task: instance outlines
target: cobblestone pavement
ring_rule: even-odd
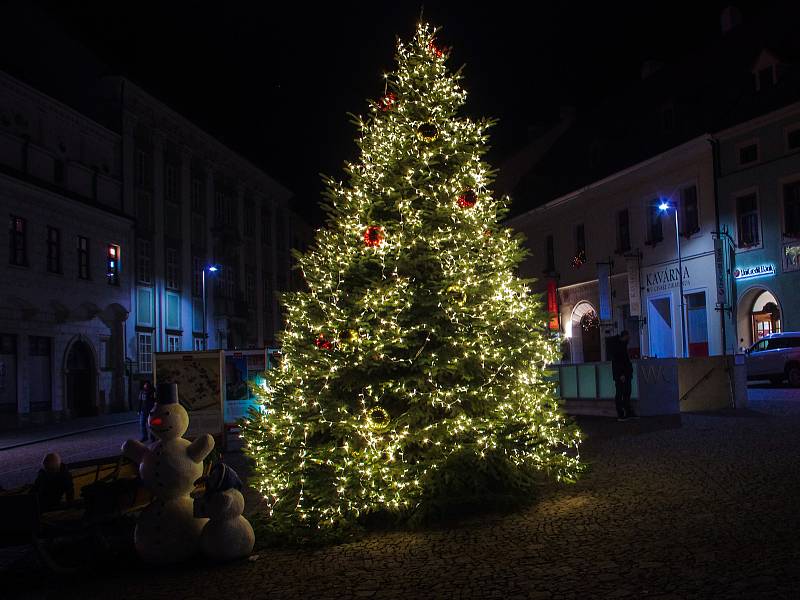
[[[677,419],[647,419],[626,423],[604,420],[582,421],[588,438],[584,453],[591,470],[575,485],[548,485],[535,505],[517,514],[476,517],[446,528],[412,532],[374,533],[354,543],[313,550],[262,550],[257,561],[221,566],[205,564],[177,569],[147,569],[133,562],[73,582],[55,583],[23,559],[0,575],[4,582],[2,597],[123,598],[555,598],[797,598],[800,593],[800,464],[800,394],[766,390],[748,411],[684,415]]]
[[[49,452],[58,452],[65,463],[118,454],[123,442],[132,437],[138,439],[139,435],[138,424],[121,424],[117,426],[83,432],[75,435],[40,442],[0,451],[0,484],[8,490],[34,481],[44,455]]]

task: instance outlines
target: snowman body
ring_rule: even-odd
[[[138,520],[134,534],[134,541],[137,552],[142,559],[151,563],[171,563],[183,561],[193,556],[199,549],[200,536],[206,520],[194,518],[192,500],[189,495],[194,486],[194,481],[203,474],[203,460],[213,448],[213,437],[205,435],[191,443],[182,437],[188,427],[188,415],[183,407],[178,404],[156,404],[149,418],[151,432],[159,439],[156,443],[149,447],[130,439],[123,447],[123,453],[133,460],[139,462],[139,472],[144,485],[152,492],[154,499],[142,512]]]
[[[207,557],[219,561],[227,561],[248,556],[252,551],[255,539],[253,528],[250,524],[242,515],[245,505],[243,495],[237,489],[229,489],[211,494],[205,500],[205,513],[209,518],[202,531],[201,542],[202,551]]]

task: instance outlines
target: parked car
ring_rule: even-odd
[[[750,347],[747,351],[746,361],[747,377],[751,380],[769,380],[776,385],[786,380],[791,386],[800,387],[800,332],[786,332],[767,335]]]

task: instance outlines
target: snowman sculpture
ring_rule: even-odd
[[[135,546],[138,554],[146,562],[163,564],[183,561],[196,554],[205,520],[194,518],[192,500],[189,495],[194,486],[194,481],[203,473],[203,461],[214,447],[214,439],[206,434],[191,442],[182,437],[188,428],[189,418],[187,412],[178,402],[177,384],[159,384],[156,401],[148,420],[151,432],[158,440],[149,447],[136,440],[127,440],[121,449],[124,455],[139,464],[139,472],[144,485],[152,492],[154,499],[142,512],[137,522],[134,535]]]
[[[195,483],[205,483],[205,493],[195,498],[195,516],[209,518],[202,531],[201,546],[203,553],[208,557],[217,561],[227,561],[248,556],[252,551],[255,539],[252,526],[242,515],[245,506],[241,481],[235,471],[223,463],[217,463],[211,470],[208,476]]]

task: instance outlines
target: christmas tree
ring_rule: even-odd
[[[246,451],[254,461],[254,479],[275,522],[328,528],[343,526],[377,510],[409,514],[430,499],[489,488],[528,493],[538,472],[547,472],[559,480],[572,479],[581,467],[578,459],[579,431],[561,413],[546,366],[557,360],[558,343],[547,331],[548,316],[515,271],[525,254],[520,239],[499,224],[507,205],[491,196],[492,171],[483,160],[490,121],[474,121],[460,114],[467,95],[446,65],[449,51],[436,45],[435,30],[420,24],[411,43],[398,42],[396,72],[386,76],[386,95],[371,104],[369,119],[358,118],[360,161],[346,166],[349,184],[328,180],[328,225],[317,234],[315,248],[297,259],[310,291],[285,295],[286,329],[282,338],[282,365],[269,373],[269,393],[263,396],[261,409],[242,424]]]

